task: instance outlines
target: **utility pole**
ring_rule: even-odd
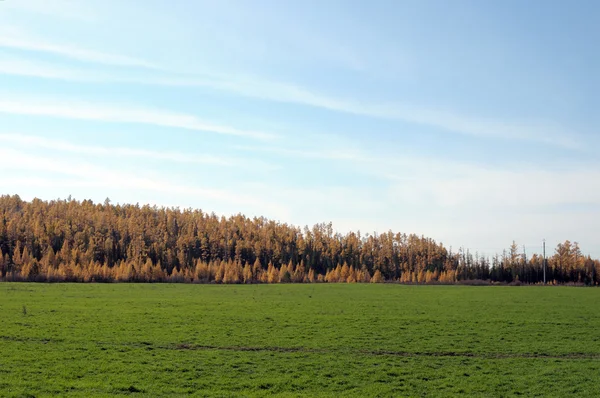
[[[547,240],[543,239],[543,272],[544,286],[546,283],[546,241]]]

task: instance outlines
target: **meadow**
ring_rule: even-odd
[[[361,396],[451,396],[468,394],[478,396],[600,396],[600,290],[595,288],[537,287],[408,286],[392,284],[183,285],[177,284],[54,284],[0,283],[0,396],[16,397],[47,396],[168,396]]]

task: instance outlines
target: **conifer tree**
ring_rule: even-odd
[[[8,259],[7,255],[4,254],[1,248],[0,249],[0,279],[4,279],[8,271]]]
[[[379,270],[376,270],[371,280],[371,283],[383,283],[384,281],[382,274]]]
[[[22,264],[23,266],[21,252],[22,251],[21,246],[21,242],[17,240],[13,253],[12,260],[14,267],[14,268],[17,272],[20,271]]]
[[[345,282],[347,281],[349,276],[350,276],[350,269],[347,263],[345,261],[339,272],[339,280]]]
[[[252,270],[249,263],[247,261],[243,269],[243,282],[247,284],[252,283],[254,282],[253,277]]]
[[[289,282],[291,279],[288,270],[287,266],[285,265],[286,264],[282,265],[279,271],[279,282],[281,283],[285,281]]]
[[[305,282],[305,279],[307,279],[306,271],[304,267],[303,262],[301,262],[296,268],[293,274],[292,278],[292,282],[297,283],[301,283]],[[288,269],[289,271],[289,266]]]
[[[271,264],[269,264],[268,273],[268,278],[267,280],[270,284],[279,282],[279,271]]]
[[[507,283],[517,280],[523,283],[541,283],[543,276],[543,259],[534,253],[527,258],[514,241],[503,255],[489,259],[464,249],[456,253],[431,239],[415,235],[386,233],[362,236],[356,233],[334,234],[330,223],[303,229],[261,218],[250,218],[239,215],[227,218],[199,211],[131,205],[95,204],[90,201],[60,200],[49,202],[38,200],[27,202],[16,196],[0,196],[0,276],[7,280],[84,280],[145,281],[224,282],[259,281],[263,283],[288,280],[286,270],[293,283],[326,281],[331,282],[368,281],[377,270],[385,280],[398,280],[403,283],[454,283],[458,280],[478,278]],[[555,253],[547,258],[547,279],[558,284],[571,282],[592,285],[600,282],[600,261],[584,255],[576,242],[566,241],[557,246]],[[252,279],[248,275],[246,263],[251,264]],[[225,278],[226,267],[230,270]]]

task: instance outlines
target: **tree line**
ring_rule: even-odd
[[[515,242],[505,251],[490,258],[461,248],[455,252],[432,239],[417,235],[391,232],[363,235],[359,232],[335,233],[331,223],[301,228],[261,217],[249,218],[240,214],[226,218],[199,210],[131,205],[113,205],[108,199],[103,203],[95,203],[90,200],[77,201],[72,199],[47,201],[40,200],[24,201],[18,196],[0,196],[0,278],[5,281],[150,282],[242,283],[376,282],[393,281],[412,284],[461,283],[478,280],[503,283],[542,283],[544,276],[544,258],[537,254],[528,257]],[[546,280],[554,284],[571,283],[597,285],[600,281],[600,260],[583,255],[577,243],[566,241],[558,245],[546,261]]]

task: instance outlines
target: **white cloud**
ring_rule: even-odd
[[[536,142],[571,149],[583,149],[581,137],[574,132],[567,131],[555,123],[547,121],[529,120],[522,121],[500,120],[468,116],[451,111],[412,106],[401,103],[384,103],[358,101],[353,99],[342,99],[315,92],[292,84],[275,82],[256,78],[244,78],[212,74],[203,77],[195,76],[179,76],[171,74],[165,76],[145,77],[121,76],[99,72],[90,72],[74,68],[63,68],[48,64],[42,65],[20,58],[10,58],[0,59],[0,73],[87,82],[113,82],[181,87],[205,87],[233,93],[247,97],[279,102],[300,104],[340,112],[377,118],[394,120],[438,128],[447,131],[470,136]]]
[[[35,146],[62,152],[69,152],[83,155],[87,155],[107,157],[137,157],[155,160],[164,160],[174,162],[185,163],[208,164],[223,166],[235,166],[241,164],[237,159],[222,157],[206,154],[200,154],[194,155],[186,153],[166,151],[153,151],[144,149],[120,147],[112,147],[96,146],[74,144],[70,142],[36,136],[17,134],[6,134],[0,133],[0,142],[18,144],[29,147]]]
[[[82,20],[87,22],[94,20],[92,11],[86,7],[85,2],[82,2],[70,0],[54,0],[50,1],[44,0],[20,0],[16,1],[4,1],[1,6],[6,10],[39,14],[51,17],[58,17],[64,19],[73,19]]]
[[[81,61],[90,62],[106,65],[155,69],[159,68],[152,63],[145,60],[118,54],[109,53],[82,48],[66,44],[54,43],[48,41],[40,37],[33,36],[29,33],[19,29],[3,27],[0,27],[0,47],[49,53]]]
[[[470,171],[451,176],[443,172],[438,175],[419,175],[417,170],[414,181],[396,185],[398,191],[410,189],[421,194],[415,199],[437,207],[452,209],[492,211],[500,209],[525,210],[546,209],[551,206],[582,205],[592,204],[600,206],[600,188],[589,181],[600,181],[600,168],[594,168],[554,172],[532,169],[525,169],[518,171],[474,168]]]
[[[67,68],[46,62],[32,61],[22,57],[9,56],[5,53],[0,53],[0,73],[8,75],[33,77],[71,81],[84,82],[101,82],[112,81],[110,76],[100,72],[88,72],[84,70],[76,68]]]
[[[564,131],[559,127],[550,122],[530,121],[503,121],[491,119],[486,119],[462,115],[455,112],[438,110],[412,106],[401,103],[376,103],[336,98],[311,91],[294,85],[258,80],[234,80],[227,82],[221,82],[213,83],[213,87],[232,91],[242,95],[276,101],[302,104],[335,111],[378,118],[396,120],[439,128],[444,130],[466,135],[537,142],[574,149],[582,147],[576,134]]]
[[[324,149],[321,148],[317,149],[313,148],[293,149],[288,147],[260,146],[235,146],[239,149],[250,152],[259,152],[275,154],[279,156],[312,159],[335,160],[343,161],[345,160],[352,161],[365,160],[364,156],[361,152],[351,149],[332,148]]]
[[[276,136],[267,133],[240,129],[228,126],[213,124],[202,120],[192,115],[177,113],[155,109],[149,109],[126,105],[121,106],[98,103],[92,103],[81,101],[71,101],[58,98],[49,99],[35,98],[10,98],[10,94],[1,96],[9,99],[0,99],[0,112],[19,115],[25,115],[55,117],[71,119],[90,120],[105,122],[130,123],[135,123],[178,128],[236,136],[262,140],[271,140]]]
[[[237,207],[249,209],[259,213],[285,218],[288,213],[287,207],[278,203],[271,202],[268,198],[250,195],[242,192],[173,183],[171,178],[146,172],[143,176],[139,171],[113,170],[87,162],[67,160],[55,157],[44,157],[13,149],[0,148],[0,167],[7,172],[0,174],[0,184],[5,187],[16,187],[30,186],[53,187],[60,183],[68,188],[101,188],[105,190],[105,197],[115,190],[155,192],[171,196],[181,196],[199,201],[207,199],[221,203],[233,204]],[[11,175],[11,171],[28,172],[50,172],[57,175],[50,179],[42,179],[38,177],[32,177],[16,178]]]

